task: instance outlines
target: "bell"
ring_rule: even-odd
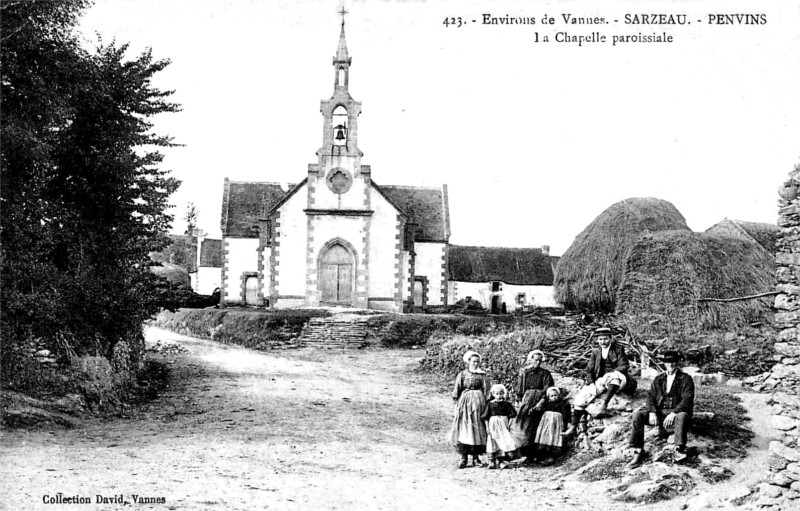
[[[337,131],[335,138],[338,141],[344,140],[345,138],[344,131],[342,128],[338,128]]]

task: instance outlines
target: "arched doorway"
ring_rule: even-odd
[[[326,249],[320,260],[320,280],[321,302],[330,304],[351,305],[352,301],[354,282],[354,258],[346,248],[337,242]]]
[[[246,305],[259,305],[258,288],[258,280],[257,276],[247,276],[245,282],[245,301]]]
[[[497,295],[493,295],[491,299],[491,313],[494,314],[499,314],[501,311],[501,296]]]

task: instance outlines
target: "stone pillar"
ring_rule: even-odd
[[[798,399],[800,379],[800,293],[800,165],[797,165],[779,191],[779,214],[778,225],[781,229],[777,243],[776,264],[777,288],[775,325],[778,330],[778,341],[775,346],[777,364],[773,367],[768,379],[770,383],[764,390],[772,390],[772,423],[782,436],[769,444],[770,455],[769,464],[771,473],[768,480],[760,485],[762,499],[779,501],[796,500],[800,495],[800,444],[798,440],[800,433],[800,404]]]

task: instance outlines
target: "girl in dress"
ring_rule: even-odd
[[[481,356],[473,351],[467,351],[462,358],[468,367],[457,375],[452,396],[456,403],[455,415],[448,436],[449,441],[462,456],[458,469],[466,468],[469,455],[472,455],[473,466],[485,466],[481,461],[479,455],[485,452],[487,437],[486,430],[481,417],[486,406],[486,395],[489,389],[486,374],[480,367]]]
[[[487,423],[487,434],[486,451],[491,457],[490,469],[498,469],[498,460],[502,461],[499,468],[508,468],[508,462],[515,456],[516,444],[509,430],[510,420],[517,416],[513,405],[506,400],[507,392],[506,387],[501,384],[496,384],[491,387],[492,400],[488,404],[481,418]]]
[[[560,390],[556,387],[551,387],[547,389],[545,397],[534,407],[543,413],[536,432],[533,446],[534,450],[534,456],[538,458],[545,457],[550,459],[561,454],[564,448],[564,442],[562,434],[570,423],[570,407]]]

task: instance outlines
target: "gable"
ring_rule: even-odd
[[[291,193],[295,186],[290,184],[286,190],[279,183],[257,182],[246,182],[228,181],[226,177],[222,209],[221,228],[223,236],[251,238],[258,237],[257,223],[259,219],[265,219],[269,212]]]
[[[446,192],[438,188],[431,188],[400,186],[378,186],[372,183],[373,187],[377,190],[403,214],[417,225],[416,230],[415,241],[426,242],[447,242],[449,237],[447,202]]]
[[[448,256],[448,265],[450,280],[465,282],[479,282],[500,281],[508,284],[553,286],[553,264],[550,256],[542,253],[542,249],[462,246],[451,245]]]

